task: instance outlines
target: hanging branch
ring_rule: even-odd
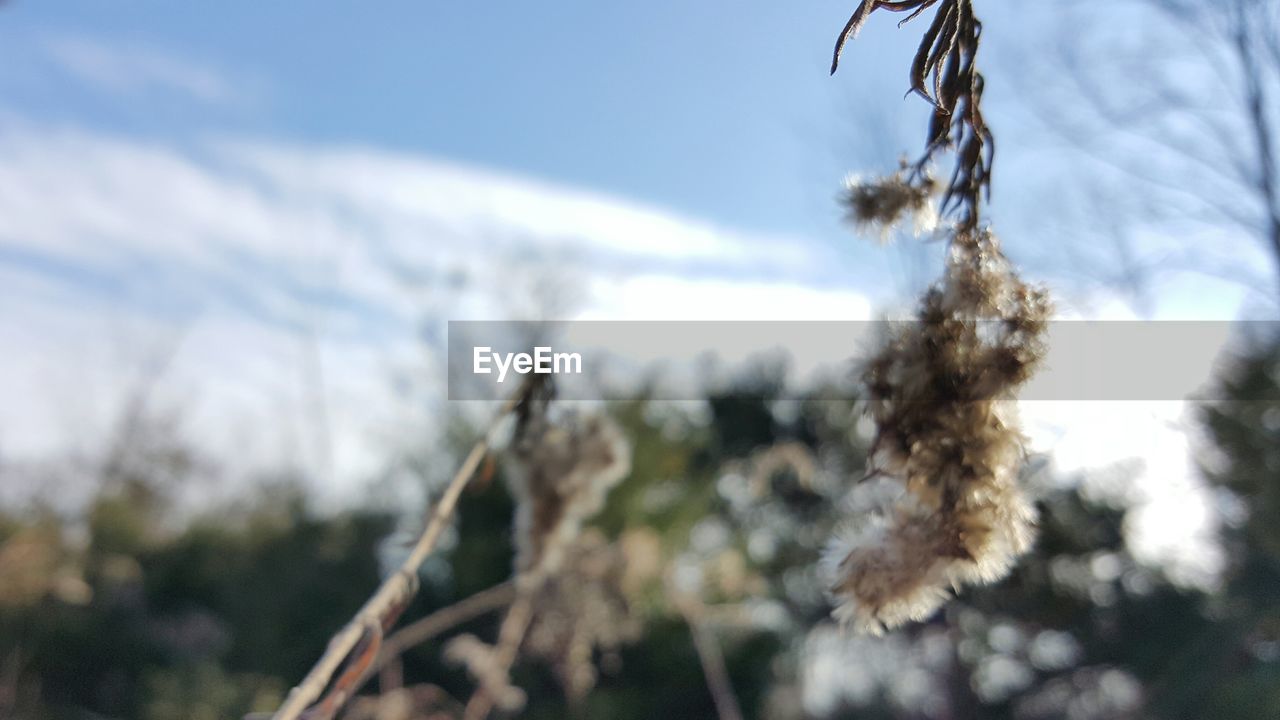
[[[910,70],[910,88],[934,107],[923,158],[887,177],[849,183],[844,203],[858,228],[878,228],[884,236],[903,219],[914,218],[918,229],[931,223],[934,182],[928,167],[939,150],[955,150],[955,167],[943,193],[942,212],[959,215],[946,230],[949,245],[942,276],[921,298],[915,322],[894,329],[861,370],[867,411],[876,428],[865,475],[850,492],[851,515],[826,547],[822,572],[837,615],[845,626],[876,635],[907,622],[927,619],[963,586],[992,583],[1006,576],[1034,537],[1035,507],[1018,481],[1025,450],[1015,419],[1003,410],[1042,362],[1052,307],[1046,292],[1023,281],[991,231],[980,225],[980,205],[989,198],[994,142],[980,110],[983,80],[975,65],[982,27],[973,14],[972,0],[862,0],[837,42],[832,67],[834,73],[845,44],[877,9],[911,13],[900,25],[936,6],[936,13],[921,41]]]
[[[489,450],[502,420],[510,413],[523,405],[547,376],[531,374],[522,386],[503,406],[484,437],[474,445],[435,506],[429,522],[407,557],[395,573],[388,577],[348,624],[331,639],[325,652],[303,681],[296,686],[273,716],[273,720],[331,720],[350,699],[379,656],[384,635],[417,593],[419,568],[430,555],[452,515],[460,496]]]
[[[898,24],[906,24],[933,6],[938,6],[933,22],[925,33],[914,58],[910,72],[910,89],[933,105],[924,154],[908,169],[907,182],[911,187],[932,190],[927,170],[937,152],[947,149],[956,150],[956,163],[941,204],[943,214],[959,211],[959,230],[975,230],[980,222],[979,208],[984,196],[989,202],[994,146],[994,139],[982,115],[980,104],[985,82],[975,63],[983,26],[973,13],[972,0],[862,0],[839,36],[833,54],[831,73],[835,74],[846,43],[855,36],[872,13],[879,9],[912,13]]]

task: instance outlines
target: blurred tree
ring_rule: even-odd
[[[1087,278],[1108,281],[1142,296],[1155,276],[1171,272],[1195,272],[1242,284],[1273,309],[1280,300],[1280,8],[1270,0],[1125,0],[1121,2],[1064,3],[1052,11],[1053,32],[1058,32],[1058,53],[1047,52],[1043,33],[1026,33],[1035,44],[1020,63],[1029,108],[1038,111],[1046,129],[1070,142],[1069,162],[1089,165],[1074,182],[1056,176],[1051,190],[1056,201],[1048,207],[1037,205],[1037,227],[1053,226],[1046,214],[1076,213],[1065,225],[1069,241],[1045,246],[1070,254]],[[1081,234],[1112,240],[1112,244],[1076,242]],[[1037,147],[1045,148],[1042,133],[1037,131]]]
[[[707,718],[717,713],[688,624],[672,602],[679,594],[698,598],[701,624],[723,654],[735,699],[746,718],[1008,718],[1012,720],[1139,718],[1270,718],[1280,691],[1280,535],[1274,525],[1280,422],[1280,347],[1273,344],[1242,358],[1223,382],[1233,400],[1204,409],[1217,453],[1208,464],[1230,521],[1224,535],[1232,560],[1219,589],[1181,588],[1131,556],[1124,542],[1125,507],[1040,470],[1026,478],[1040,499],[1040,540],[1009,580],[966,592],[933,619],[881,638],[843,636],[836,631],[814,565],[823,543],[845,514],[841,500],[864,465],[868,434],[855,405],[820,387],[808,401],[767,401],[777,377],[751,377],[725,385],[699,406],[632,401],[612,408],[635,445],[635,471],[617,488],[596,525],[622,548],[628,571],[649,565],[624,587],[644,632],[619,652],[597,651],[595,688],[579,702],[571,701],[554,667],[532,656],[518,662],[513,680],[531,695],[525,718]],[[270,708],[305,670],[402,549],[388,515],[362,510],[319,516],[294,481],[278,480],[257,496],[167,529],[164,482],[137,471],[130,483],[108,483],[81,519],[63,520],[48,512],[0,519],[0,718],[227,717]],[[405,616],[408,622],[511,577],[513,505],[498,465],[496,475],[464,495],[456,537],[427,570],[423,592]],[[490,612],[405,653],[398,683],[442,708],[469,695],[473,681],[441,656],[446,635],[465,631],[492,638],[499,618]]]

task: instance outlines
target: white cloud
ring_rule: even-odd
[[[115,94],[133,96],[153,92],[174,93],[208,104],[225,104],[239,99],[240,93],[226,77],[212,68],[150,48],[106,43],[82,37],[59,36],[46,39],[42,44],[47,56],[66,73],[96,88]]]
[[[161,348],[176,347],[158,395],[183,409],[191,432],[217,452],[254,466],[297,464],[324,485],[349,490],[376,470],[389,445],[425,436],[422,395],[408,398],[389,381],[396,374],[426,373],[425,398],[441,397],[444,373],[422,354],[420,324],[438,333],[445,319],[483,319],[593,313],[595,317],[634,318],[644,313],[643,299],[659,291],[666,302],[650,304],[656,317],[725,311],[827,317],[845,309],[865,317],[867,302],[855,293],[806,288],[806,277],[823,270],[821,251],[801,253],[795,240],[751,236],[615,199],[492,172],[371,150],[225,141],[188,151],[161,144],[13,121],[0,124],[0,270],[9,281],[0,285],[0,333],[15,350],[0,356],[0,391],[17,400],[0,406],[0,449],[9,459],[51,455],[70,441],[104,437],[139,369]]]

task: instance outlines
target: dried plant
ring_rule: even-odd
[[[526,700],[525,693],[511,684],[509,677],[509,661],[504,660],[499,648],[484,642],[473,635],[465,634],[452,638],[445,648],[446,659],[466,667],[470,675],[477,683],[480,689],[494,705],[503,710],[514,711],[523,708]]]
[[[586,572],[581,563],[589,558],[573,548],[575,541],[582,537],[582,524],[602,509],[606,495],[630,470],[631,456],[630,445],[619,428],[608,416],[568,414],[554,421],[548,412],[553,390],[549,384],[518,408],[516,434],[512,449],[511,485],[517,502],[516,527],[516,597],[503,620],[495,646],[471,647],[463,657],[480,686],[466,706],[464,717],[473,720],[487,717],[494,703],[509,710],[517,697],[509,691],[508,672],[530,632],[541,618],[544,632],[556,600],[570,602],[584,598],[563,592],[556,593],[553,583]],[[567,644],[565,650],[579,656],[556,658],[564,663],[558,670],[580,673],[583,668],[582,650],[596,647],[598,637],[584,637]],[[583,677],[569,677],[565,686],[571,690],[587,685]],[[598,634],[596,623],[573,629],[591,629]]]
[[[823,562],[839,618],[862,630],[876,632],[932,613],[955,587],[1001,578],[1031,542],[1034,511],[1017,484],[1022,441],[1009,410],[1016,390],[1030,376],[1043,355],[1042,336],[1051,309],[1045,294],[1022,283],[989,230],[980,227],[980,204],[989,195],[994,142],[980,110],[983,82],[975,62],[982,30],[969,0],[862,0],[839,38],[831,67],[834,74],[845,44],[877,9],[911,13],[903,23],[936,6],[937,11],[912,64],[909,84],[934,107],[923,157],[884,178],[849,182],[843,201],[857,226],[885,231],[910,218],[918,231],[931,229],[938,215],[954,216],[944,277],[922,300],[917,322],[899,330],[868,364],[863,375],[876,432],[867,480],[853,490],[854,517],[830,545]],[[553,388],[535,375],[500,412],[517,415],[510,479],[516,502],[516,557],[510,604],[493,645],[467,634],[448,642],[445,657],[466,667],[478,686],[462,713],[467,720],[485,719],[494,707],[513,712],[524,706],[525,693],[511,684],[509,670],[521,650],[551,663],[571,699],[581,697],[596,683],[596,655],[608,656],[639,630],[623,589],[629,582],[624,544],[613,545],[582,526],[602,508],[607,494],[630,470],[630,445],[617,425],[605,416],[548,415]],[[428,525],[399,571],[380,587],[273,717],[318,720],[335,716],[372,671],[408,645],[390,642],[393,652],[382,653],[383,635],[416,592],[417,569],[433,549],[461,494],[492,444],[488,438],[477,444],[439,501]],[[717,653],[688,605],[681,608],[689,620],[722,718],[738,714]],[[955,170],[940,189],[929,167],[942,149],[956,151]],[[443,610],[448,618],[471,617],[494,604],[464,602],[467,606]],[[429,617],[419,635],[432,637],[448,623]],[[504,597],[497,587],[486,598]],[[942,190],[938,212],[932,199]]]
[[[517,502],[516,539],[518,573],[553,573],[561,566],[565,548],[578,534],[583,521],[599,512],[609,491],[630,471],[630,447],[625,437],[614,421],[603,415],[569,415],[559,422],[552,422],[547,416],[546,401],[527,404],[518,415],[517,438],[513,448],[514,462],[510,470],[512,491]]]
[[[292,689],[281,705],[272,716],[273,720],[327,720],[336,716],[368,677],[379,656],[384,635],[418,591],[418,570],[433,551],[453,513],[462,492],[474,476],[495,440],[502,421],[509,415],[526,406],[541,391],[546,376],[532,374],[500,409],[484,437],[474,445],[434,506],[425,528],[396,572],[385,579],[351,621],[334,635],[324,653],[302,681]]]
[[[854,491],[854,518],[829,548],[825,561],[838,606],[837,615],[860,629],[873,632],[933,613],[951,589],[966,583],[989,582],[1004,576],[1031,541],[1034,510],[1017,485],[1023,443],[1012,414],[1014,394],[1044,356],[1043,331],[1051,308],[1044,293],[1022,283],[999,252],[995,237],[986,231],[956,235],[942,283],[927,292],[915,322],[901,328],[867,365],[864,374],[870,412],[878,427],[870,456],[869,480]]]
[[[853,185],[844,200],[856,224],[886,230],[908,216],[924,212],[934,187],[927,169],[939,149],[955,149],[956,165],[942,201],[942,213],[960,211],[949,233],[949,254],[942,279],[923,296],[916,321],[896,330],[863,370],[868,409],[877,426],[866,478],[852,493],[852,517],[826,550],[822,563],[839,620],[859,630],[874,633],[930,615],[963,584],[991,582],[1005,576],[1033,539],[1034,509],[1017,484],[1023,443],[1012,413],[1016,390],[1031,376],[1044,355],[1043,335],[1052,309],[1045,291],[1025,285],[1003,254],[993,233],[979,225],[979,207],[990,186],[993,140],[980,111],[983,79],[974,66],[981,30],[969,0],[863,1],[839,36],[832,67],[834,73],[845,43],[877,9],[912,13],[904,23],[937,5],[936,15],[919,48],[911,70],[911,88],[934,106],[925,152],[920,161],[878,181]]]
[[[508,672],[515,655],[512,648],[550,664],[571,702],[581,700],[594,686],[598,675],[596,657],[600,654],[602,664],[617,665],[617,650],[639,636],[641,626],[624,589],[630,570],[627,555],[618,543],[609,543],[599,531],[588,527],[563,547],[562,563],[555,573],[541,574],[536,587],[524,581],[525,593],[519,596],[508,617],[519,617],[525,626],[510,646],[502,637],[512,638],[507,621],[496,645],[487,644],[468,634],[449,641],[446,658],[466,666],[484,697],[498,707],[513,711],[523,706],[523,695],[511,685]],[[475,700],[468,707],[476,707]]]
[[[847,209],[847,217],[861,233],[876,229],[882,242],[889,240],[892,230],[905,220],[911,219],[915,235],[933,231],[939,218],[933,203],[936,187],[933,178],[927,174],[913,180],[907,167],[896,173],[867,181],[854,176],[847,180],[841,201]]]
[[[601,655],[601,665],[617,665],[617,651],[640,635],[640,622],[624,589],[629,570],[628,558],[621,547],[607,542],[602,533],[588,528],[567,548],[563,570],[543,584],[534,601],[534,614],[525,643],[524,652],[551,665],[570,701],[580,701],[594,686],[598,676],[596,656]]]

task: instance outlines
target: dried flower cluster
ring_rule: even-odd
[[[938,216],[933,204],[935,184],[932,178],[922,173],[918,178],[908,175],[905,169],[893,174],[868,181],[853,177],[847,181],[841,199],[842,204],[846,207],[848,218],[861,233],[878,229],[881,242],[889,240],[891,231],[908,218],[913,222],[913,232],[917,235],[931,231],[936,227]]]
[[[1017,388],[1028,379],[1044,355],[1043,336],[1051,310],[1046,294],[1023,283],[1002,253],[994,236],[980,224],[980,206],[990,191],[994,141],[980,109],[984,81],[975,64],[983,25],[974,16],[972,0],[862,0],[839,36],[831,66],[834,74],[844,47],[877,9],[910,13],[901,25],[936,7],[936,13],[919,46],[910,71],[910,88],[934,106],[924,153],[919,161],[875,182],[850,184],[844,203],[858,228],[877,227],[885,234],[909,215],[930,222],[935,185],[927,170],[938,151],[955,150],[955,166],[942,198],[940,214],[959,212],[949,232],[949,253],[943,278],[923,297],[916,322],[896,331],[863,372],[870,413],[878,430],[870,453],[868,477],[853,491],[853,518],[830,545],[823,563],[839,619],[863,631],[875,632],[932,614],[960,585],[993,581],[1005,575],[1031,542],[1035,511],[1016,481],[1023,453],[1020,434],[1010,413]]]
[[[570,415],[556,424],[549,420],[544,409],[533,408],[522,415],[514,452],[516,462],[511,469],[512,487],[518,506],[516,522],[517,572],[553,573],[561,566],[565,549],[579,533],[583,522],[599,512],[609,491],[630,472],[630,446],[621,430],[612,419],[603,415]]]
[[[877,432],[871,452],[869,479],[854,491],[855,517],[829,548],[824,563],[840,619],[871,633],[930,615],[961,584],[989,582],[1004,576],[1031,542],[1034,510],[1017,485],[1022,455],[1021,436],[1010,414],[1015,390],[1028,379],[1044,354],[1043,335],[1051,307],[1044,292],[1027,286],[1017,276],[989,232],[959,232],[954,236],[943,281],[926,294],[915,322],[900,329],[866,367],[863,378]]]
[[[617,652],[624,644],[637,638],[642,627],[622,586],[629,573],[628,559],[620,546],[608,543],[601,533],[589,528],[582,533],[566,551],[564,569],[541,586],[534,604],[534,615],[525,643],[525,652],[547,662],[554,670],[570,700],[581,700],[595,685],[597,678],[595,655],[600,652],[603,665],[617,665]]]
[[[620,428],[608,416],[568,414],[554,420],[548,416],[549,391],[530,398],[517,408],[517,428],[512,448],[511,487],[517,503],[515,527],[516,560],[515,577],[517,595],[502,624],[496,646],[465,635],[450,642],[447,654],[451,660],[464,664],[480,686],[465,710],[467,718],[487,716],[490,703],[506,711],[522,708],[525,695],[510,683],[509,668],[521,649],[551,662],[570,698],[580,697],[595,684],[594,652],[599,648],[610,652],[633,632],[627,620],[627,606],[619,588],[626,569],[620,552],[607,544],[598,532],[583,530],[583,524],[602,509],[608,492],[630,472],[631,448]]]

